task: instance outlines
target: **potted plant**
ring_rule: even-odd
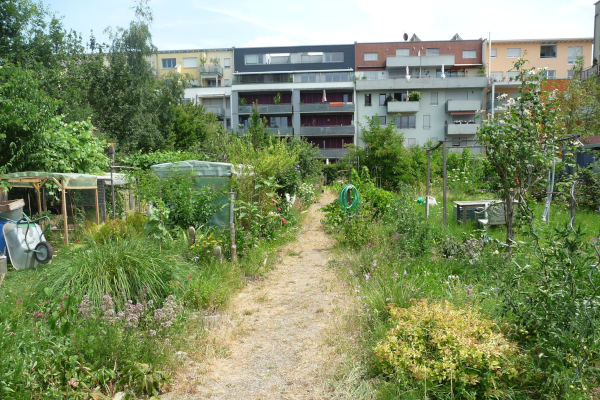
[[[408,101],[414,101],[418,102],[421,101],[422,96],[421,92],[415,91],[411,92],[410,92],[408,96]]]
[[[240,104],[241,106],[245,106],[247,103],[247,101],[245,97],[241,97],[240,100]]]
[[[276,96],[274,96],[273,100],[275,105],[279,105],[281,102],[281,94],[278,92]]]

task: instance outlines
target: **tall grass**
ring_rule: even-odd
[[[149,298],[156,301],[166,297],[169,291],[168,284],[173,278],[175,270],[181,267],[182,259],[166,251],[161,251],[157,245],[150,240],[136,237],[129,237],[122,240],[114,240],[103,243],[92,242],[87,246],[67,250],[67,254],[57,259],[45,269],[46,279],[44,283],[49,290],[48,295],[69,294],[80,296],[87,295],[94,304],[100,305],[103,294],[109,294],[115,298],[126,300],[132,299],[142,290],[147,289]]]

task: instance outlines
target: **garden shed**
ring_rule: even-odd
[[[93,175],[69,173],[57,173],[45,172],[30,171],[26,172],[20,172],[5,174],[0,178],[9,182],[12,187],[35,188],[37,197],[38,213],[42,213],[41,197],[40,190],[47,182],[51,181],[57,185],[61,194],[61,198],[63,222],[63,229],[65,245],[69,245],[68,232],[67,211],[66,190],[75,190],[79,189],[88,190],[94,190],[96,210],[96,223],[100,223],[98,200],[97,176]]]
[[[150,167],[150,170],[159,177],[167,177],[173,174],[179,174],[183,173],[191,175],[194,181],[194,187],[198,189],[208,186],[214,187],[214,189],[219,190],[227,187],[231,178],[238,175],[233,165],[229,163],[211,162],[190,160],[171,163],[158,164]],[[210,221],[210,225],[217,225],[221,226],[229,224],[229,209],[225,207],[230,201],[229,197],[225,192],[215,200],[218,211],[213,216]]]

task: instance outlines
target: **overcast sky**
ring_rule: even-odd
[[[487,37],[490,31],[493,39],[593,37],[594,0],[527,0],[479,1],[465,0],[458,1],[354,0],[302,0],[293,2],[258,0],[245,1],[185,0],[151,0],[154,17],[152,31],[154,44],[162,50],[284,45],[339,44],[359,42],[401,41],[403,33],[416,34],[423,40],[448,40],[457,32],[464,39],[475,39]],[[42,0],[50,9],[64,17],[64,25],[81,33],[86,43],[91,29],[100,41],[108,40],[102,33],[106,27],[127,26],[133,18],[132,0]]]

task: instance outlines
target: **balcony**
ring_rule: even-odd
[[[507,100],[495,100],[492,102],[488,100],[487,105],[487,111],[490,111],[492,103],[493,103],[495,113],[496,112],[503,112],[507,110],[508,106],[507,104],[508,104]]]
[[[459,77],[448,77],[444,79],[435,77],[426,77],[420,78],[413,76],[408,82],[405,77],[392,78],[370,79],[360,79],[356,81],[356,90],[384,90],[388,91],[403,90],[428,89],[463,89],[484,88],[488,86],[488,80],[486,76],[473,74]]]
[[[300,112],[309,113],[320,113],[343,112],[355,112],[355,106],[353,102],[342,103],[320,103],[304,104],[300,104]],[[331,106],[331,104],[341,104],[338,106]]]
[[[271,104],[269,105],[258,105],[258,110],[260,114],[292,114],[292,104]],[[240,105],[238,108],[238,114],[251,114],[253,106],[251,105]]]
[[[224,117],[226,114],[225,110],[223,107],[217,106],[209,106],[207,107],[206,108],[205,106],[207,114],[209,112],[215,113],[214,114],[219,117]]]
[[[415,113],[419,112],[420,102],[416,101],[387,101],[387,112],[392,114],[397,113]]]
[[[293,129],[290,125],[290,127],[286,127],[274,128],[273,127],[269,128],[271,134],[275,135],[276,136],[292,136],[293,134]]]
[[[453,66],[455,62],[455,55],[441,55],[437,56],[392,56],[386,58],[386,68],[415,67],[422,67],[426,68],[446,66],[447,67]]]
[[[204,66],[200,66],[200,71],[204,78],[205,77],[214,76],[214,77],[219,76],[223,76],[223,69],[221,66],[217,65],[202,65]]]
[[[300,128],[300,136],[338,136],[342,135],[347,136],[355,134],[355,127],[351,125],[347,126],[336,126],[314,127],[306,127],[304,126]]]
[[[472,111],[477,111],[481,109],[481,101],[477,100],[450,100],[446,102],[446,112],[451,112]]]
[[[320,149],[320,158],[341,158],[345,156],[348,151],[347,149]]]
[[[446,126],[446,135],[475,135],[480,125],[478,124],[450,124]]]

